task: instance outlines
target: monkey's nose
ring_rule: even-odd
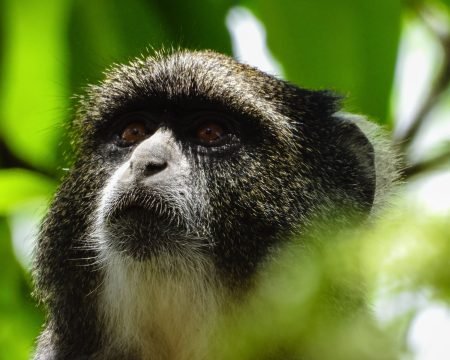
[[[148,177],[158,174],[164,170],[168,167],[168,163],[163,158],[143,153],[145,154],[135,154],[130,161],[129,169],[132,175],[137,178]]]
[[[169,166],[169,162],[173,161],[173,146],[170,145],[170,133],[166,132],[157,132],[149,138],[140,143],[134,150],[131,156],[129,164],[129,171],[131,176],[138,180],[156,175],[166,170]]]
[[[151,176],[156,174],[162,171],[167,167],[167,163],[157,163],[151,162],[146,165],[142,171],[144,176]]]

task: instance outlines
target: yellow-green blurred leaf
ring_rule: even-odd
[[[2,17],[4,34],[2,72],[0,107],[0,129],[2,137],[15,154],[37,166],[50,169],[56,165],[56,143],[59,132],[58,124],[64,119],[68,102],[66,83],[68,65],[65,41],[67,11],[70,4],[70,0],[50,0],[46,1],[32,0],[5,0],[3,6],[4,13]]]
[[[0,171],[0,214],[7,214],[22,204],[38,199],[42,199],[49,198],[55,189],[55,183],[46,177],[33,172],[21,169],[4,169]]]

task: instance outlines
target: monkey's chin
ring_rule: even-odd
[[[133,205],[115,212],[104,221],[103,227],[106,237],[108,246],[122,255],[130,257],[136,260],[145,260],[162,253],[168,253],[177,252],[183,231],[174,225],[174,221],[168,214],[160,213],[156,213],[143,207]]]

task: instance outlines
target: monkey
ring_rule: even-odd
[[[73,158],[71,166],[55,195],[39,232],[33,272],[36,296],[48,312],[45,327],[38,339],[34,360],[64,359],[204,359],[219,317],[231,309],[250,293],[260,272],[294,234],[302,241],[316,225],[326,227],[330,218],[342,226],[365,223],[374,217],[399,178],[397,164],[390,147],[377,127],[360,116],[342,113],[340,96],[330,91],[304,89],[211,50],[197,51],[178,50],[160,52],[111,68],[99,84],[89,86],[82,95],[70,130]]]

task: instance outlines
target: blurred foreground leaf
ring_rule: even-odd
[[[288,247],[261,278],[255,291],[244,307],[224,320],[222,330],[217,337],[215,359],[290,359],[329,360],[399,359],[406,355],[405,332],[416,308],[407,313],[401,311],[405,306],[399,306],[397,315],[387,324],[376,319],[371,303],[372,294],[387,289],[394,293],[405,291],[420,294],[425,288],[433,297],[450,304],[449,288],[450,231],[447,218],[427,218],[419,211],[414,213],[401,208],[399,213],[389,213],[375,227],[317,239],[310,243],[301,243]]]

